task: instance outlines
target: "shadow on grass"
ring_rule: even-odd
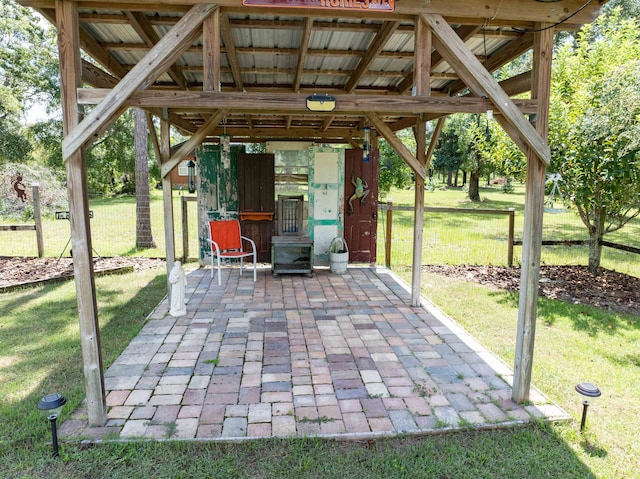
[[[0,316],[10,318],[0,325],[0,360],[3,364],[1,374],[4,380],[0,387],[0,448],[0,477],[12,477],[3,473],[11,462],[19,463],[35,451],[40,451],[49,437],[48,425],[41,412],[36,409],[37,402],[45,394],[56,392],[63,394],[68,401],[63,411],[61,420],[77,407],[85,396],[83,368],[74,283],[69,281],[10,293],[16,298],[2,304]],[[126,302],[119,302],[118,298],[128,286],[135,289],[136,273],[117,277],[123,280],[102,278],[96,281],[102,351],[105,370],[141,328],[147,316],[166,294],[166,275],[160,272],[145,284],[140,284],[138,293]],[[18,308],[20,316],[19,322],[12,318]]]
[[[640,329],[640,324],[636,316],[617,313],[606,311],[593,306],[573,304],[565,301],[543,298],[539,298],[538,303],[538,317],[542,319],[546,325],[552,325],[560,318],[568,318],[573,324],[573,328],[577,331],[585,332],[592,338],[602,334],[609,335],[617,335],[621,330],[636,329]]]
[[[28,468],[28,472],[35,475],[46,472],[47,478],[80,477],[105,478],[109,477],[146,478],[202,477],[213,478],[347,478],[351,479],[394,478],[531,478],[553,477],[592,479],[596,477],[576,456],[570,447],[559,437],[551,426],[532,425],[524,427],[489,431],[470,431],[423,437],[408,436],[376,440],[347,442],[309,438],[303,439],[272,439],[230,443],[175,442],[107,443],[96,445],[65,445],[59,460]]]

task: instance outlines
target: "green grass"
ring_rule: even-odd
[[[579,421],[582,411],[581,399],[574,389],[575,384],[584,381],[595,382],[603,392],[603,397],[591,401],[587,423],[587,433],[583,438],[576,432],[577,424],[555,427],[554,431],[599,478],[638,477],[637,460],[640,455],[640,445],[637,439],[640,425],[640,389],[636,388],[640,365],[638,346],[640,342],[640,317],[607,312],[596,308],[539,298],[533,373],[533,384]],[[514,361],[516,326],[518,311],[517,294],[496,290],[477,284],[425,273],[422,286],[423,295],[428,297],[483,344],[511,365]],[[405,271],[400,274],[410,281],[410,272]]]
[[[185,442],[107,443],[98,445],[62,444],[59,459],[50,458],[48,423],[34,407],[41,396],[52,391],[62,392],[69,401],[61,417],[64,422],[85,396],[74,286],[68,282],[0,294],[0,477],[7,478],[149,478],[203,477],[238,478],[545,478],[606,478],[639,477],[635,463],[640,454],[637,437],[640,397],[637,381],[639,369],[640,318],[540,298],[533,377],[536,386],[579,421],[581,410],[580,399],[573,389],[579,381],[593,381],[603,390],[603,397],[592,401],[584,437],[577,432],[578,424],[556,425],[535,424],[521,428],[491,431],[470,431],[419,438],[404,437],[366,442],[342,442],[313,439],[278,439],[229,444]],[[508,363],[513,364],[517,309],[517,295],[449,278],[425,274],[422,292]],[[147,315],[165,294],[166,278],[163,271],[155,270],[96,278],[105,368],[113,361],[140,329]],[[440,206],[473,206],[465,202],[460,191],[445,191]],[[498,191],[494,199],[485,191],[483,209],[506,201]],[[461,252],[452,248],[447,261],[455,263]],[[408,279],[411,273],[403,266],[398,271]],[[627,266],[608,259],[618,271]],[[429,192],[426,203],[436,199]],[[414,192],[400,192],[412,198]]]
[[[37,458],[43,451],[40,446],[46,434],[46,422],[34,406],[43,395],[52,392],[62,393],[68,400],[67,412],[73,410],[85,396],[77,314],[75,284],[71,281],[46,286],[27,288],[0,295],[0,424],[0,468],[7,468],[6,458],[9,450],[18,454],[33,447]],[[100,319],[102,352],[105,364],[113,362],[133,336],[139,331],[147,316],[163,297],[166,286],[165,276],[158,270],[144,270],[139,272],[95,278]]]
[[[640,363],[636,350],[640,337],[638,318],[606,313],[596,309],[541,299],[533,382],[575,418],[580,419],[580,401],[572,386],[583,380],[593,380],[603,391],[603,397],[592,402],[586,436],[577,434],[577,423],[560,426],[538,424],[508,430],[470,431],[420,438],[404,437],[367,442],[342,442],[307,439],[263,440],[232,444],[181,442],[116,443],[92,445],[62,443],[59,459],[50,458],[48,423],[34,407],[41,395],[53,391],[62,392],[69,400],[61,419],[65,421],[84,396],[73,282],[42,286],[0,295],[0,429],[0,477],[103,478],[191,477],[250,478],[414,478],[522,478],[612,478],[636,476],[634,462],[640,452],[636,438],[639,396],[635,383]],[[512,364],[517,308],[515,295],[468,283],[431,275],[424,277],[424,291],[488,347]],[[166,283],[164,273],[159,270],[96,278],[105,366],[109,365],[139,330],[146,316],[163,296]]]
[[[447,214],[426,212],[423,234],[423,264],[450,264],[507,265],[508,235],[508,216],[465,214]],[[438,207],[505,210],[513,207],[515,211],[515,239],[522,239],[524,216],[524,185],[515,185],[513,193],[506,194],[498,187],[481,188],[481,203],[469,202],[466,192],[456,188],[438,189],[433,192],[425,192],[425,206]],[[391,267],[403,267],[411,264],[413,244],[413,212],[393,211],[393,218]],[[573,210],[569,210],[563,214],[544,214],[543,240],[588,240],[587,230]],[[588,246],[542,246],[541,264],[552,265],[588,265]],[[601,267],[640,277],[640,257],[636,254],[604,247]],[[607,241],[640,248],[640,219],[636,218],[622,229],[604,237]],[[385,263],[385,213],[381,213],[378,225],[378,263]],[[414,190],[395,190],[390,195],[395,205],[414,205]],[[514,265],[520,264],[523,249],[517,245],[514,249]]]
[[[130,256],[165,257],[164,214],[161,192],[154,190],[151,195],[151,224],[153,238],[156,244],[155,248],[138,250],[135,246],[136,232],[136,201],[134,196],[90,199],[90,208],[93,212],[93,217],[90,222],[93,248],[98,255],[107,257],[114,256]],[[69,256],[69,246],[65,247],[70,235],[70,225],[68,221],[45,217],[43,221],[43,237],[45,256],[58,257],[65,249],[65,255]],[[0,231],[0,256],[37,256],[36,236],[34,231]],[[199,252],[197,224],[198,226],[196,202],[188,202],[189,256],[197,259]],[[173,199],[175,242],[176,255],[179,259],[183,255],[182,236],[182,215],[181,196],[175,191]],[[11,222],[0,220],[3,224]]]

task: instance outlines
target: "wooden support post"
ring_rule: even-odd
[[[387,200],[386,222],[385,243],[385,266],[390,269],[391,265],[391,257],[392,247],[391,249],[392,235],[393,212],[392,208],[393,206],[393,201]]]
[[[546,171],[546,165],[534,149],[530,148],[527,157],[527,168],[522,261],[518,317],[512,398],[517,404],[529,400],[533,359],[539,281]],[[548,24],[536,24],[535,28],[533,60],[532,87],[531,97],[538,100],[538,110],[535,127],[539,135],[546,140],[548,131],[550,88],[554,29]]]
[[[85,151],[81,148],[75,150],[67,159],[66,165],[73,257],[81,343],[89,425],[94,426],[103,426],[107,419],[107,413],[96,296],[93,267],[86,171]],[[66,0],[55,0],[61,80],[61,92],[63,112],[63,133],[66,138],[79,123],[78,107],[76,92],[81,83],[80,63],[79,20],[77,3]]]
[[[164,222],[165,242],[167,276],[167,290],[169,301],[171,297],[171,284],[169,281],[169,274],[175,263],[175,246],[174,225],[173,202],[171,174],[162,177]],[[167,118],[162,118],[160,124],[160,156],[162,165],[168,161],[170,156],[170,124]]]
[[[420,306],[421,298],[421,282],[422,260],[424,216],[424,196],[427,158],[426,153],[426,122],[422,114],[417,122],[414,132],[416,141],[416,159],[425,172],[424,176],[415,175],[414,222],[412,268],[412,287],[411,302],[412,306]],[[430,79],[432,42],[431,31],[419,16],[415,18],[416,27],[415,40],[415,60],[414,75],[416,96],[430,96]]]
[[[37,243],[38,257],[44,257],[44,247],[42,226],[41,209],[40,201],[39,184],[34,182],[32,185],[32,193],[34,208],[34,213],[35,227]]]
[[[218,7],[211,15],[204,20],[203,25],[203,91],[220,91],[220,20],[220,10]]]
[[[188,198],[182,195],[181,200],[182,226],[182,237],[183,255],[182,259],[183,263],[187,262],[189,255],[188,229]]]
[[[425,178],[416,175],[415,179],[414,220],[413,245],[412,268],[412,287],[411,302],[412,306],[420,306],[421,294],[421,277],[424,219],[424,202]],[[416,146],[416,158],[423,166],[426,162],[426,122],[421,118],[417,123],[415,132]]]
[[[513,266],[513,260],[514,248],[515,234],[514,230],[515,224],[515,208],[509,208],[508,233],[508,266],[511,267]]]

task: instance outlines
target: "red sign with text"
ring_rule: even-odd
[[[395,0],[243,0],[243,6],[302,8],[322,9],[331,10],[362,10],[386,12],[393,12],[395,7]]]

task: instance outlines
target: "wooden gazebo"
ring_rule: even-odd
[[[90,424],[101,425],[106,421],[105,393],[92,259],[84,151],[131,105],[145,109],[162,168],[168,269],[175,261],[170,171],[203,140],[217,138],[224,130],[236,141],[258,142],[270,139],[289,139],[361,145],[363,127],[370,126],[387,140],[416,174],[412,303],[419,305],[425,173],[446,115],[459,112],[482,113],[492,108],[495,118],[528,158],[521,282],[513,399],[521,403],[529,397],[536,316],[545,174],[550,158],[547,136],[551,66],[554,31],[573,30],[595,18],[602,0],[460,0],[222,0],[214,4],[204,0],[17,0],[37,10],[58,29],[64,127],[63,154],[67,172],[79,317]],[[533,50],[532,70],[497,83],[490,73],[529,50]],[[307,98],[314,94],[332,97],[336,104],[331,111],[308,111]],[[414,129],[418,149],[415,157],[398,139],[394,132],[409,127]],[[191,138],[171,154],[170,124]],[[431,143],[427,145],[426,122],[437,121]],[[160,119],[160,135],[156,135],[152,115]],[[514,100],[513,96],[531,91],[530,99]],[[85,117],[83,105],[96,105]]]

